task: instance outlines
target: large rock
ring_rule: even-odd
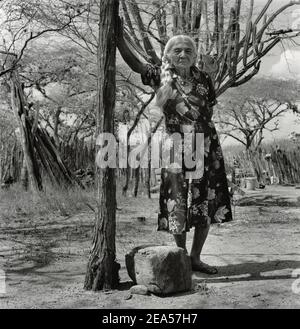
[[[133,248],[125,257],[128,274],[135,284],[147,286],[149,292],[157,294],[168,294],[189,291],[192,286],[192,273],[190,259],[182,248],[171,246],[144,246]]]
[[[129,252],[125,255],[125,262],[127,270],[129,276],[135,284],[137,284],[136,280],[135,267],[135,263],[134,258],[136,253],[140,250],[149,247],[153,247],[158,245],[152,244],[146,244],[144,245],[138,246],[134,248]]]

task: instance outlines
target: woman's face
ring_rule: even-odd
[[[174,68],[183,69],[189,68],[195,63],[196,55],[193,46],[191,45],[189,41],[181,40],[175,43],[168,54],[169,59],[170,57],[171,63],[176,67]]]

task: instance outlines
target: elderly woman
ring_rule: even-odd
[[[183,164],[180,169],[171,166],[162,169],[158,221],[158,230],[164,230],[173,234],[178,247],[186,248],[186,233],[194,226],[194,236],[190,255],[193,270],[210,274],[217,274],[217,269],[202,262],[200,258],[201,252],[209,231],[210,224],[230,221],[232,217],[229,195],[222,152],[214,124],[211,120],[213,107],[216,103],[215,90],[209,75],[196,67],[196,47],[194,42],[189,36],[179,35],[170,38],[165,47],[161,67],[140,61],[127,45],[121,33],[118,37],[118,48],[123,58],[133,71],[141,74],[142,83],[149,85],[156,91],[156,106],[165,117],[166,131],[170,136],[175,132],[182,134],[186,132],[202,133],[204,137],[204,167],[200,175],[191,175],[192,171]]]

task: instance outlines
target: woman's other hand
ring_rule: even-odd
[[[150,122],[153,123],[157,123],[161,118],[164,114],[163,113],[162,108],[159,107],[155,105],[154,105],[150,107],[149,114]]]

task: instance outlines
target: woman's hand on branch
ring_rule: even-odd
[[[156,123],[160,120],[163,115],[164,115],[163,112],[162,108],[159,107],[155,105],[153,105],[150,107],[149,114],[149,118],[152,126],[154,127]]]

